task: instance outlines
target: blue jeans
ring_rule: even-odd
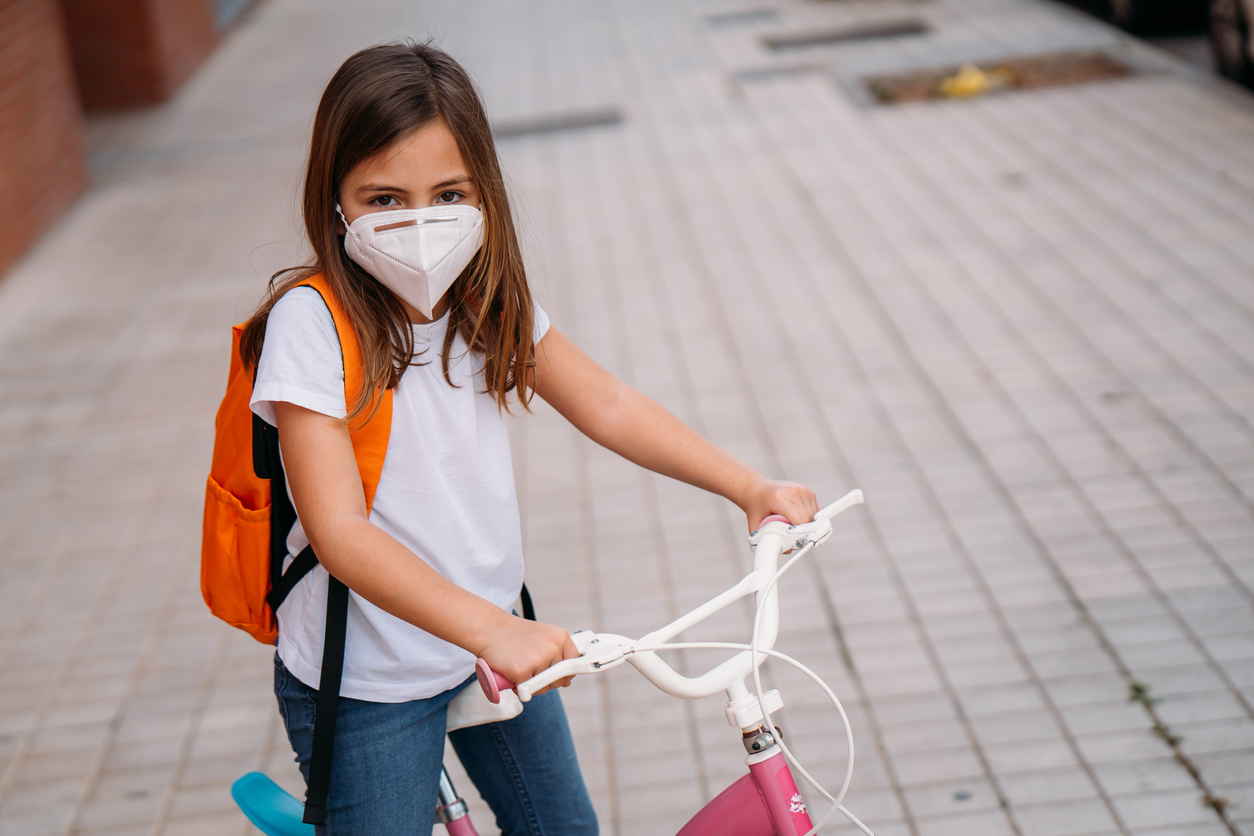
[[[402,703],[377,703],[340,697],[326,823],[316,829],[318,836],[422,836],[432,833],[449,702],[467,683],[432,698]],[[596,817],[582,779],[563,708],[556,690],[530,700],[522,714],[512,720],[458,730],[448,735],[466,771],[493,812],[503,836],[595,836],[598,831]],[[317,693],[292,675],[275,655],[275,693],[298,764],[307,782]]]

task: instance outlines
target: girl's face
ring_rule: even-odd
[[[381,153],[360,163],[340,183],[339,200],[344,217],[351,223],[364,214],[397,209],[416,209],[439,205],[466,204],[480,208],[480,194],[470,176],[453,135],[443,120],[437,119],[400,138]],[[447,292],[433,310],[433,316],[440,318],[448,307]],[[412,322],[430,321],[402,300]]]

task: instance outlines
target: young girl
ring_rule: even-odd
[[[469,79],[452,57],[428,45],[394,44],[368,48],[345,61],[325,90],[315,119],[302,206],[314,263],[276,276],[269,296],[247,324],[241,343],[245,360],[256,365],[252,411],[277,428],[287,484],[298,518],[286,542],[291,556],[311,544],[321,564],[300,581],[280,607],[275,687],[282,716],[307,781],[331,576],[351,590],[326,821],[319,834],[430,834],[450,699],[471,680],[476,656],[518,683],[576,652],[565,629],[520,618],[511,612],[524,576],[519,521],[504,415],[510,393],[525,407],[536,393],[587,436],[639,465],[721,495],[743,508],[751,527],[771,513],[809,522],[817,507],[813,493],[799,485],[770,481],[697,435],[653,401],[614,379],[560,333],[531,298],[487,117]],[[505,834],[589,835],[598,832],[557,694],[534,698],[516,719],[453,732],[451,742]],[[381,477],[368,512],[349,428],[372,414],[374,392],[392,391],[391,427]],[[319,272],[350,323],[361,348],[362,391],[347,399],[341,342],[332,314],[318,291],[300,284]]]

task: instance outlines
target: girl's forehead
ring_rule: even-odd
[[[430,184],[444,182],[456,176],[465,176],[468,172],[454,136],[443,120],[435,120],[402,136],[378,154],[363,161],[345,179],[352,184],[368,180],[372,182],[379,178],[413,181],[409,183],[396,182],[395,185],[422,187]]]

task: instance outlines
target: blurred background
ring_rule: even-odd
[[[596,0],[220,0],[0,0],[0,454],[0,836],[254,833],[228,795],[235,777],[260,769],[298,796],[304,794],[271,692],[272,650],[210,617],[199,592],[200,511],[233,324],[249,316],[272,273],[306,258],[297,203],[312,114],[329,75],[355,49],[398,38],[432,39],[464,63],[484,94],[519,220],[532,287],[555,324],[601,363],[765,474],[806,482],[828,501],[861,486],[868,503],[839,518],[834,539],[785,582],[781,648],[820,672],[846,703],[859,755],[847,806],[881,835],[1228,836],[1254,833],[1254,98],[1253,0]],[[643,634],[731,585],[751,566],[742,516],[728,503],[636,469],[579,436],[543,403],[510,419],[529,578],[540,617],[568,628]],[[563,692],[586,777],[607,835],[672,833],[744,769],[744,753],[716,698],[686,704],[662,695],[624,666]],[[823,694],[789,668],[767,669],[786,702],[779,721],[798,755],[826,785],[839,784],[849,752]],[[751,611],[741,608],[690,632],[692,640],[746,640]],[[450,753],[447,762],[484,836],[493,821]],[[674,664],[696,674],[721,658],[717,652],[681,652]],[[854,832],[837,817],[824,833]]]

